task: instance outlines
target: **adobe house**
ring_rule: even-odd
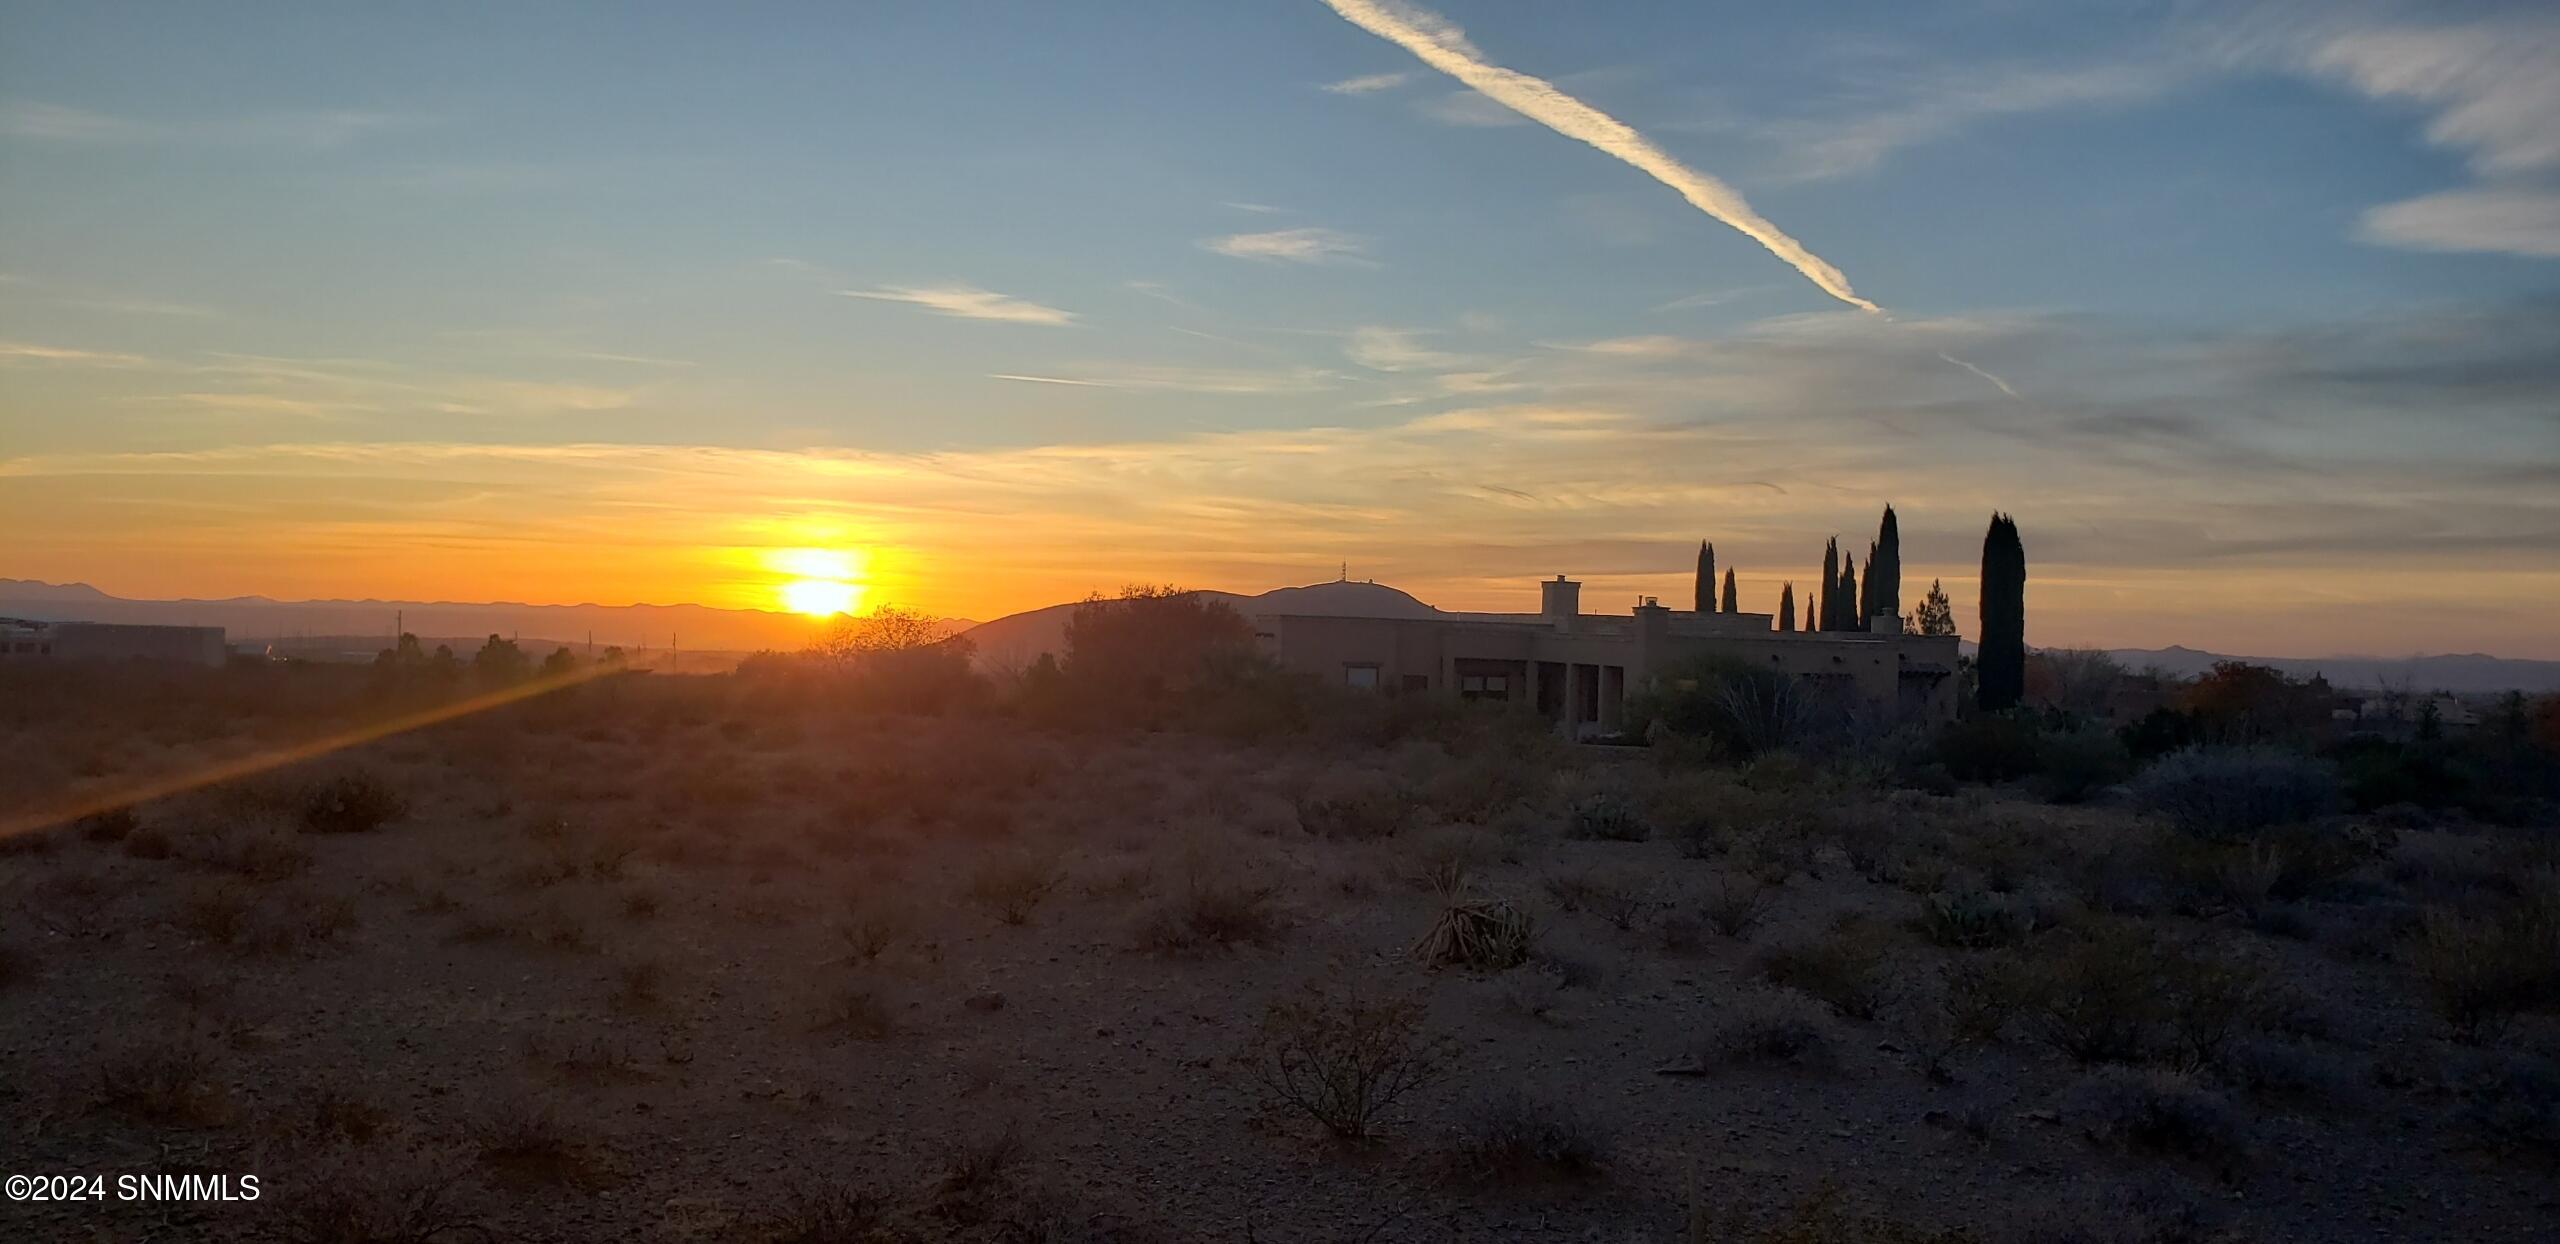
[[[1620,731],[1627,697],[1697,658],[1717,657],[1780,670],[1853,697],[1893,720],[1930,722],[1951,720],[1956,712],[1957,637],[1904,635],[1899,617],[1878,615],[1864,632],[1779,632],[1770,613],[1699,613],[1667,609],[1649,597],[1629,615],[1583,614],[1579,583],[1560,575],[1541,584],[1541,610],[1533,614],[1445,613],[1419,619],[1267,614],[1256,619],[1264,648],[1280,663],[1339,685],[1393,692],[1529,703],[1571,737],[1605,736]]]

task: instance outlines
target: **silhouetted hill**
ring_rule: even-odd
[[[1275,589],[1254,596],[1206,589],[1200,595],[1230,604],[1250,618],[1286,614],[1352,617],[1425,618],[1442,612],[1396,588],[1370,582],[1334,581],[1310,585]],[[974,643],[981,667],[998,670],[1028,667],[1044,652],[1063,653],[1065,624],[1079,601],[1017,613],[982,623],[964,632]]]

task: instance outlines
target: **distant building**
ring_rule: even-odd
[[[229,655],[223,628],[217,627],[169,626],[83,622],[53,622],[0,618],[0,661],[153,661],[220,667]]]
[[[1777,670],[1844,694],[1898,720],[1945,721],[1956,715],[1957,637],[1903,635],[1899,619],[1879,614],[1867,632],[1779,632],[1770,614],[1674,611],[1649,599],[1628,615],[1585,615],[1579,608],[1580,583],[1559,576],[1542,584],[1542,609],[1536,614],[1444,614],[1416,619],[1267,614],[1257,618],[1262,644],[1282,665],[1354,688],[1530,704],[1571,737],[1606,736],[1623,728],[1626,698],[1695,659],[1716,657]]]

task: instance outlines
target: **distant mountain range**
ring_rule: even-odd
[[[665,650],[671,639],[686,652],[735,654],[760,650],[795,650],[807,645],[823,624],[796,614],[690,605],[550,605],[362,600],[282,601],[256,596],[211,600],[138,600],[113,596],[87,584],[0,579],[0,617],[225,627],[232,642],[278,641],[279,650],[357,649],[390,642],[396,614],[409,632],[425,636],[522,636],[527,643],[582,645],[591,633],[596,644]],[[2320,674],[2340,688],[2401,688],[2469,694],[2560,691],[2560,661],[2509,659],[2480,654],[2296,658],[2237,656],[2175,647],[2110,650],[2127,669],[2155,668],[2190,677],[2228,659],[2270,666],[2301,677]],[[1249,594],[1205,591],[1251,617],[1283,615],[1401,618],[1454,617],[1398,589],[1370,582],[1336,581]],[[957,618],[946,623],[973,640],[982,669],[1026,668],[1044,652],[1062,652],[1072,601],[977,623]]]
[[[2339,688],[2385,689],[2480,694],[2519,690],[2536,694],[2560,690],[2560,661],[2513,659],[2477,654],[2414,655],[2405,657],[2339,656],[2312,658],[2233,656],[2174,646],[2162,649],[2113,649],[2110,654],[2130,671],[2153,667],[2184,677],[2208,671],[2216,662],[2235,661],[2272,667],[2298,677],[2322,676]]]
[[[672,643],[691,651],[795,650],[806,645],[823,624],[798,614],[679,605],[562,605],[364,600],[282,601],[256,595],[215,600],[141,600],[116,597],[85,583],[57,584],[0,578],[0,616],[49,621],[87,621],[224,627],[232,643],[343,637],[387,647],[399,628],[423,636],[522,636],[529,648],[535,640],[582,645],[591,633],[596,644],[662,650]]]

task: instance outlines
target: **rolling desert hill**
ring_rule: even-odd
[[[1286,587],[1252,595],[1206,590],[1202,595],[1231,604],[1249,618],[1286,614],[1351,617],[1428,618],[1442,612],[1398,589],[1370,582],[1335,581],[1295,587]],[[964,631],[976,646],[976,658],[982,669],[1001,671],[1029,667],[1043,652],[1063,654],[1065,623],[1080,602],[1070,602],[1009,615],[983,623]]]

